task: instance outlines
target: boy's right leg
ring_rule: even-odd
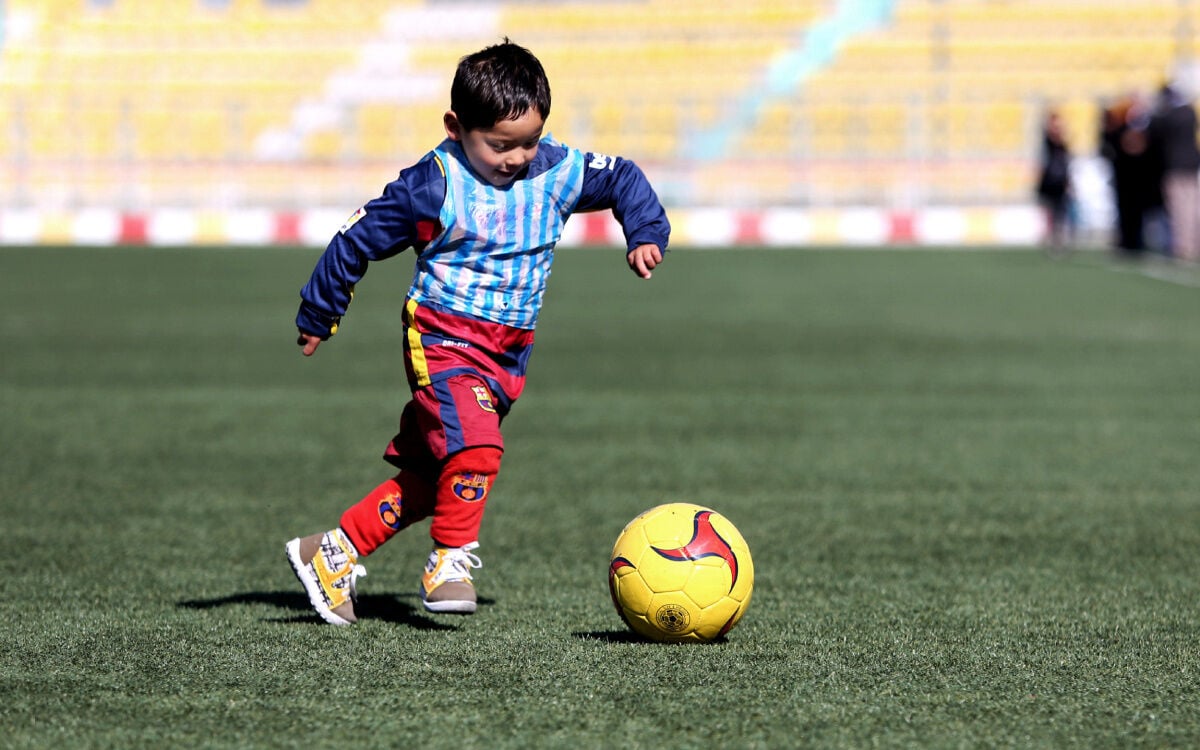
[[[356,580],[367,573],[357,560],[369,554],[405,527],[431,514],[433,506],[433,486],[415,472],[406,470],[381,484],[344,512],[338,528],[329,531],[291,540],[286,547],[289,560],[297,577],[304,586],[314,609],[326,622],[337,625],[349,625],[357,621],[354,609]]]
[[[395,476],[382,483],[357,503],[346,510],[340,518],[340,526],[363,556],[369,555],[389,539],[403,529],[427,517],[433,512],[434,498],[434,489],[432,484],[414,471],[402,470]]]

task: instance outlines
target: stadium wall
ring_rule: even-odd
[[[969,245],[1028,246],[1041,240],[1043,225],[1039,210],[1027,205],[975,207],[944,207],[904,210],[870,207],[823,209],[786,208],[755,210],[716,208],[672,209],[673,245],[697,247],[757,246],[776,247],[826,245],[875,246],[904,245]],[[327,209],[294,211],[236,210],[217,212],[187,209],[162,209],[143,212],[127,212],[96,208],[70,212],[0,209],[0,245],[16,246],[74,244],[100,246],[113,244],[159,246],[187,245],[242,246],[293,245],[323,247],[344,221],[346,212]],[[621,229],[609,212],[582,214],[568,221],[561,247],[623,246]]]

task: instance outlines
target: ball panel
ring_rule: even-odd
[[[611,575],[610,582],[613,588],[615,599],[624,610],[637,614],[646,614],[650,600],[653,594],[643,576],[638,573],[637,569],[630,565],[614,571]]]
[[[691,540],[694,530],[694,519],[697,513],[707,510],[701,506],[683,503],[661,505],[647,513],[641,525],[648,542],[653,546],[666,549],[672,549],[684,546]]]
[[[701,609],[710,607],[728,596],[730,590],[731,578],[729,567],[720,558],[710,557],[697,560],[689,564],[689,576],[682,587]]]
[[[689,562],[681,562],[664,557],[656,553],[652,547],[647,547],[640,556],[636,568],[650,589],[656,592],[667,592],[680,590],[685,587],[693,571],[693,565]]]

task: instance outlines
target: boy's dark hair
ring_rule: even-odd
[[[502,120],[515,119],[532,109],[546,119],[550,112],[551,97],[548,79],[540,62],[528,49],[513,43],[506,37],[503,43],[491,46],[463,58],[459,62],[451,89],[451,107],[463,128],[467,130],[490,128]]]

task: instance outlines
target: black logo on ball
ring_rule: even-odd
[[[655,613],[655,620],[660,629],[669,633],[678,633],[687,629],[690,623],[690,616],[686,609],[676,604],[667,604],[660,607]]]

